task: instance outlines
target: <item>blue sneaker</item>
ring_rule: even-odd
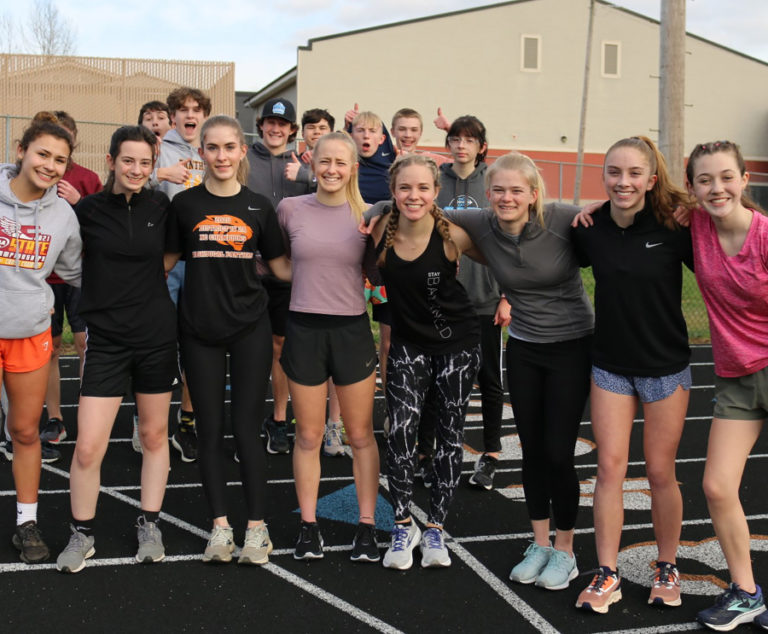
[[[413,550],[420,543],[421,535],[421,531],[412,519],[409,524],[396,524],[392,532],[391,544],[385,554],[383,561],[383,567],[404,570],[411,568],[413,561]]]
[[[768,611],[765,611],[760,614],[754,619],[753,623],[759,627],[764,630],[768,630]]]
[[[510,574],[510,580],[524,584],[529,584],[534,582],[548,564],[553,551],[552,546],[542,547],[532,542],[525,551],[524,555],[524,559],[513,568]]]
[[[761,590],[758,585],[754,596],[750,595],[739,587],[737,583],[732,583],[726,591],[717,598],[713,606],[699,612],[696,619],[699,623],[717,631],[729,631],[744,623],[752,622],[766,610]]]
[[[579,573],[576,563],[575,556],[559,550],[553,549],[548,562],[542,571],[535,580],[535,585],[550,590],[559,590],[567,588],[569,584]]]

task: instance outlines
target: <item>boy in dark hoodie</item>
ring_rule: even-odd
[[[500,367],[501,329],[494,321],[497,310],[509,314],[509,304],[501,297],[499,287],[486,266],[464,257],[461,261],[458,278],[467,291],[477,312],[481,330],[482,363],[478,375],[484,432],[484,450],[470,479],[471,484],[489,490],[493,488],[493,479],[501,448],[501,426],[503,406],[503,392]],[[441,209],[456,210],[488,207],[485,180],[487,143],[485,126],[474,116],[467,115],[457,118],[447,130],[446,145],[454,161],[440,165],[441,187],[436,200]],[[428,487],[431,482],[431,458],[435,429],[435,416],[433,399],[427,397],[419,428],[419,473]]]
[[[264,103],[260,117],[257,121],[257,129],[262,141],[257,141],[248,149],[247,156],[249,164],[248,188],[270,199],[275,209],[283,198],[311,193],[315,187],[311,179],[291,180],[286,176],[286,167],[295,161],[295,153],[286,148],[295,140],[298,130],[294,105],[285,98],[273,98]],[[288,440],[287,407],[289,394],[287,378],[279,362],[285,336],[285,326],[290,298],[290,283],[280,281],[266,270],[262,282],[269,295],[269,312],[273,336],[272,386],[274,405],[273,413],[264,420],[264,427],[267,437],[267,451],[272,454],[290,454],[290,444]]]

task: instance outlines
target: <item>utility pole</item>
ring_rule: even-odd
[[[659,147],[667,162],[672,182],[679,186],[684,184],[684,105],[685,81],[685,0],[661,0],[660,39],[659,136]]]
[[[590,0],[589,18],[587,35],[583,85],[579,132],[577,152],[576,169],[574,188],[574,205],[579,205],[582,179],[584,146],[586,123],[591,55],[595,5],[595,0]]]

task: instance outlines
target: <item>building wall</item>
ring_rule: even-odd
[[[388,126],[391,114],[404,105],[417,109],[426,119],[422,145],[442,148],[445,135],[431,124],[439,105],[450,118],[471,112],[486,124],[491,149],[518,149],[544,160],[575,162],[578,140],[589,0],[522,0],[515,2],[316,40],[298,50],[297,91],[299,112],[312,106],[328,107],[338,118],[355,103],[380,115]],[[591,63],[585,151],[592,154],[597,164],[602,163],[602,153],[617,139],[640,133],[658,140],[659,23],[605,4],[596,3]],[[717,138],[730,138],[742,144],[746,156],[768,171],[768,65],[690,36],[687,40],[687,58],[685,152],[696,143]],[[521,36],[540,36],[540,71],[521,71]],[[604,77],[601,61],[604,42],[619,42],[620,55],[619,77]],[[586,170],[584,195],[600,190],[599,170]],[[750,99],[730,98],[747,93]]]

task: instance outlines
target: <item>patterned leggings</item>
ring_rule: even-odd
[[[400,342],[392,342],[387,365],[386,397],[391,426],[387,449],[387,459],[389,490],[394,504],[395,521],[409,519],[413,485],[417,430],[425,395],[433,384],[437,402],[436,449],[433,461],[434,475],[428,521],[440,526],[444,524],[448,508],[460,478],[463,455],[463,428],[470,395],[480,363],[480,345],[459,352],[444,354],[424,354]]]

